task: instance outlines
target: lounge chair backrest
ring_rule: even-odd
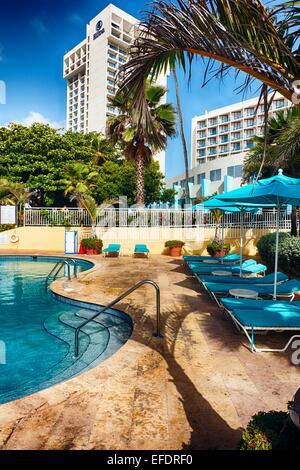
[[[256,260],[250,259],[248,260],[247,260],[242,263],[242,267],[245,267],[250,266],[256,264],[257,264]]]

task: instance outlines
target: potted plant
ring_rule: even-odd
[[[165,243],[165,247],[168,248],[169,248],[169,252],[171,256],[181,256],[182,251],[182,247],[186,244],[182,241],[176,240],[170,240],[166,242]]]
[[[86,254],[91,255],[100,254],[102,251],[103,244],[102,240],[101,240],[96,237],[92,237],[90,238],[85,238],[81,240],[82,247],[84,250]]]
[[[223,253],[222,250],[222,243],[216,240],[214,240],[208,244],[206,250],[207,248],[207,252],[213,257],[218,256],[216,257],[226,256],[230,251],[230,244],[227,242],[226,241],[223,245]]]

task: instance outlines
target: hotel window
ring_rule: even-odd
[[[217,139],[215,138],[209,138],[208,141],[208,145],[216,145],[217,143]]]
[[[214,170],[210,171],[210,181],[212,182],[216,181],[220,181],[221,179],[221,169],[216,169],[218,170]]]
[[[120,57],[119,58],[119,62],[122,64],[126,63],[126,59],[124,59]]]
[[[240,140],[241,138],[241,133],[239,132],[234,132],[232,135],[232,140]]]
[[[213,128],[209,130],[209,135],[217,135],[217,128]]]
[[[249,116],[253,116],[255,113],[255,108],[247,108],[246,111],[246,115]]]
[[[209,151],[209,156],[212,156],[217,154],[217,150],[214,146],[214,148],[211,148]]]
[[[275,108],[278,109],[284,107],[284,100],[282,99],[278,100],[276,100],[275,103]]]
[[[235,178],[239,178],[242,177],[243,171],[243,166],[241,165],[237,165],[235,166],[231,166],[227,168],[227,175]]]
[[[227,125],[222,125],[224,126],[220,126],[220,133],[228,132],[229,130],[229,126]]]
[[[242,114],[241,111],[237,111],[239,112],[234,112],[233,115],[233,119],[240,119],[242,118]]]
[[[220,146],[220,153],[227,153],[228,151],[228,145],[224,145]]]
[[[185,179],[184,179],[180,181],[180,184],[181,188],[185,188],[186,182],[185,184]]]
[[[189,178],[189,183],[195,184],[194,183],[194,176],[190,177]]]
[[[197,147],[199,148],[207,146],[206,145],[205,140],[202,140],[197,142]]]
[[[249,129],[251,130],[246,130],[245,132],[245,136],[246,138],[250,137],[254,135],[254,129]]]
[[[203,131],[198,131],[197,134],[197,138],[205,138],[206,136],[206,131],[202,130]]]
[[[242,124],[240,123],[235,123],[237,124],[233,124],[232,127],[233,130],[238,130],[242,128]]]
[[[123,49],[120,48],[119,50],[119,54],[120,53],[124,55],[127,55],[127,52]]]
[[[112,53],[108,53],[108,56],[112,59],[116,60],[117,56],[117,55]]]
[[[197,175],[197,184],[202,184],[202,180],[205,179],[206,174],[205,173],[201,173]]]
[[[108,62],[108,66],[113,67],[111,68],[116,68],[116,64],[109,61]]]
[[[254,126],[254,119],[247,119],[246,122],[246,127],[249,127]]]
[[[232,147],[232,151],[238,151],[242,148],[241,147],[240,143],[233,143]]]
[[[202,129],[206,127],[206,121],[201,121],[197,123],[197,127],[198,129]]]
[[[216,118],[212,118],[208,120],[208,125],[211,126],[215,126],[217,124],[217,120]]]
[[[225,143],[229,141],[228,133],[227,135],[223,135],[220,137],[220,141],[221,143]]]
[[[115,46],[110,43],[109,42],[109,47],[113,50],[117,52],[118,51],[118,47]]]
[[[222,115],[220,119],[222,123],[230,122],[229,121],[229,115]]]
[[[248,149],[249,149],[253,147],[254,145],[253,141],[252,140],[248,140],[250,141],[247,141],[245,146],[247,150]]]

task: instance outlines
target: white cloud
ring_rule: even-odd
[[[83,19],[78,13],[74,12],[70,14],[68,18],[69,22],[74,23],[72,24],[79,25],[84,24],[84,20]]]
[[[47,118],[40,113],[39,112],[31,111],[29,115],[20,123],[26,126],[29,126],[35,123],[39,123],[46,124],[53,128],[63,128],[65,123],[61,122],[57,122]]]
[[[42,36],[43,35],[48,32],[48,30],[43,20],[39,17],[34,17],[30,22],[31,27],[35,30],[37,34]]]

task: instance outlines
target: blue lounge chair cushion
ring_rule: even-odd
[[[274,278],[275,278],[274,274],[269,274],[263,277],[235,277],[233,280],[232,276],[225,276],[203,275],[200,274],[200,280],[203,282],[216,282],[225,284],[226,283],[231,283],[242,284],[264,284],[262,285],[269,284],[274,284]],[[278,272],[277,275],[277,282],[284,282],[288,280],[288,276],[284,273]]]
[[[294,293],[300,290],[300,281],[296,280],[290,280],[278,285],[277,286],[277,294],[289,294]],[[225,283],[226,284],[218,283],[204,283],[207,289],[214,293],[229,293],[229,289],[230,290],[238,288],[233,279],[233,284]],[[255,290],[259,294],[263,294],[267,295],[273,293],[273,285],[257,285],[251,286],[252,290]],[[250,289],[250,285],[249,288]]]
[[[286,309],[288,304],[289,310],[294,309],[300,312],[300,301],[296,301],[290,302],[286,300],[258,300],[241,298],[237,299],[233,298],[220,298],[220,303],[228,310],[232,311],[238,309],[244,309],[249,310],[253,309],[255,310],[259,309],[259,310],[263,309],[267,311],[281,311]]]
[[[243,273],[256,274],[263,272],[264,272],[268,269],[267,268],[265,265],[261,264],[254,264],[245,266],[243,263],[242,270]],[[239,274],[240,272],[240,267],[236,266],[232,267],[232,272],[235,274]]]
[[[288,301],[285,309],[278,311],[267,312],[265,309],[260,310],[256,310],[236,309],[232,312],[234,316],[244,327],[253,328],[257,327],[262,328],[280,328],[284,329],[289,328],[300,328],[300,310],[290,307]]]
[[[135,247],[134,252],[137,253],[149,253],[150,251],[147,246],[146,244],[136,244]]]
[[[119,244],[109,244],[108,247],[103,250],[103,252],[108,253],[116,253],[120,251],[121,245]]]
[[[230,254],[223,257],[203,256],[183,256],[184,261],[187,262],[202,262],[208,260],[216,260],[220,262],[236,262],[240,260],[240,255],[236,254],[232,253],[234,254]]]
[[[203,263],[189,263],[189,267],[193,273],[211,273],[212,271],[221,270],[228,270],[234,272],[239,272],[240,268],[239,266],[235,265],[224,265]],[[248,260],[242,263],[242,268],[243,270],[253,265],[257,264],[255,260]]]

